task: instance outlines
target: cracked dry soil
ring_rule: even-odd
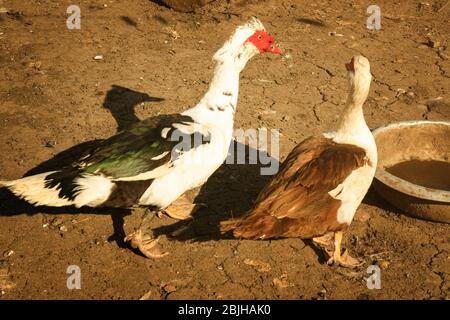
[[[253,59],[242,73],[236,128],[276,128],[280,130],[280,156],[282,160],[298,141],[334,127],[346,97],[345,64],[353,54],[362,53],[371,61],[374,78],[365,110],[366,120],[371,128],[398,121],[415,119],[450,120],[449,95],[450,81],[449,42],[450,24],[449,5],[444,1],[394,3],[380,0],[382,30],[373,31],[366,29],[367,1],[246,1],[215,1],[193,13],[178,13],[147,0],[79,1],[82,14],[81,30],[69,30],[65,27],[66,9],[73,1],[43,1],[38,2],[2,0],[0,6],[8,11],[0,13],[0,63],[2,71],[0,85],[0,175],[2,179],[19,178],[30,170],[63,152],[57,163],[64,163],[85,145],[109,136],[137,120],[160,113],[178,112],[195,104],[205,90],[212,73],[211,57],[236,26],[256,14],[288,55],[284,58],[265,55]],[[259,165],[223,165],[199,191],[196,199],[207,204],[190,223],[174,221],[166,217],[151,221],[156,230],[164,235],[162,245],[171,255],[159,260],[148,260],[129,249],[122,241],[124,235],[138,225],[143,209],[128,211],[112,210],[34,209],[5,195],[0,204],[0,299],[137,299],[141,297],[149,299],[449,299],[450,253],[449,225],[413,219],[391,207],[370,190],[361,208],[370,218],[365,221],[354,221],[346,238],[346,247],[364,262],[364,267],[354,270],[330,267],[311,245],[298,239],[251,241],[220,238],[217,229],[218,221],[246,210],[269,177],[259,175]],[[381,268],[381,290],[368,290],[366,267],[377,263]],[[81,290],[67,290],[68,265],[78,265],[81,270]]]

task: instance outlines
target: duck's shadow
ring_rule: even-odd
[[[35,207],[17,198],[10,192],[4,188],[0,188],[0,215],[9,216],[23,214],[28,214],[30,215],[38,213],[55,214],[77,214],[81,213],[108,214],[112,217],[114,232],[110,239],[116,241],[120,247],[125,246],[123,239],[125,233],[123,229],[123,220],[125,215],[130,214],[130,210],[126,209],[110,208],[96,208],[84,207],[80,208],[70,207],[49,207],[43,206]],[[135,107],[141,103],[146,102],[158,102],[165,99],[150,96],[150,95],[119,86],[113,85],[106,95],[103,103],[103,107],[109,110],[117,123],[117,132],[124,130],[140,120],[135,113]],[[69,165],[80,157],[96,147],[101,140],[94,140],[81,143],[59,153],[50,159],[40,164],[26,173],[25,176],[27,176],[54,170]]]

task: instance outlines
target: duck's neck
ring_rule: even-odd
[[[372,136],[364,118],[363,109],[363,104],[366,99],[355,99],[355,94],[351,92],[347,100],[346,106],[339,120],[338,124],[338,128],[336,132],[336,140],[342,143],[347,143],[356,144],[361,146],[365,146],[368,140],[371,140]]]
[[[190,115],[197,121],[204,124],[220,127],[224,127],[228,130],[232,130],[234,114],[236,110],[239,90],[239,74],[246,62],[244,55],[238,57],[232,56],[226,58],[222,58],[216,65],[211,83],[207,92],[196,106],[184,112],[184,114]]]
[[[228,60],[218,62],[215,68],[214,74],[208,90],[200,102],[203,108],[216,112],[216,111],[221,112],[229,109],[233,114],[235,111],[239,89],[239,79],[240,71],[234,60],[230,59]]]

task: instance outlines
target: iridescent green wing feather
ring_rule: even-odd
[[[82,167],[84,172],[94,174],[100,173],[115,179],[136,176],[143,173],[151,171],[174,160],[173,156],[177,155],[172,152],[175,147],[180,144],[181,139],[185,142],[188,141],[188,148],[196,147],[193,142],[199,140],[193,138],[197,134],[201,135],[201,143],[208,143],[209,137],[203,133],[193,131],[187,134],[183,134],[173,126],[179,124],[186,126],[194,126],[195,123],[191,117],[178,114],[173,115],[165,115],[147,119],[136,124],[129,129],[103,141],[95,150],[83,158],[78,163],[78,167]],[[184,142],[183,146],[187,146]]]

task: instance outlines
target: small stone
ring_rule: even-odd
[[[175,285],[171,284],[168,284],[163,287],[163,288],[166,293],[171,293],[176,291],[177,290]]]
[[[285,288],[289,287],[289,283],[286,278],[288,277],[285,275],[283,275],[279,278],[274,278],[273,281],[274,285],[275,285],[280,288]]]
[[[287,115],[286,115],[282,117],[282,120],[285,121],[289,121],[290,119],[291,118]]]
[[[429,100],[430,102],[439,101],[443,99],[443,97],[441,96],[439,96],[435,98]]]
[[[267,263],[262,261],[257,260],[245,259],[244,262],[247,265],[249,265],[253,267],[259,272],[267,272],[271,270],[271,268],[270,264]]]
[[[46,148],[54,148],[56,143],[55,142],[47,141],[45,145]]]
[[[94,57],[95,58],[93,59],[98,61],[99,60],[103,60],[103,56],[101,55],[97,55]]]
[[[379,262],[379,265],[381,269],[387,269],[389,267],[390,263],[389,261],[383,260]]]
[[[336,20],[336,23],[342,26],[345,26],[354,24],[355,22],[348,20]]]
[[[28,65],[29,68],[34,69],[39,71],[42,65],[42,62],[40,61],[36,61],[34,62],[30,62]]]
[[[3,254],[4,257],[10,257],[13,253],[14,255],[14,251],[12,250],[6,250]]]
[[[67,227],[63,225],[64,226],[62,226],[58,229],[63,232],[67,232],[68,231]]]
[[[60,226],[63,222],[64,221],[60,218],[55,218],[51,223],[52,226],[56,227]]]
[[[180,37],[177,31],[176,30],[172,30],[170,34],[171,37],[175,40],[179,38]]]
[[[402,89],[403,88],[399,88],[395,91],[397,91],[396,97],[397,97],[406,93],[406,90]]]
[[[441,46],[441,42],[437,40],[429,38],[427,43],[428,47],[433,48],[439,48]]]
[[[150,292],[145,293],[143,296],[138,299],[140,300],[150,300],[152,295],[152,291],[148,291]]]
[[[276,79],[274,80],[275,84],[279,85],[283,85],[283,81],[279,79]]]
[[[339,33],[333,32],[329,32],[328,35],[330,36],[343,37],[344,35]]]

